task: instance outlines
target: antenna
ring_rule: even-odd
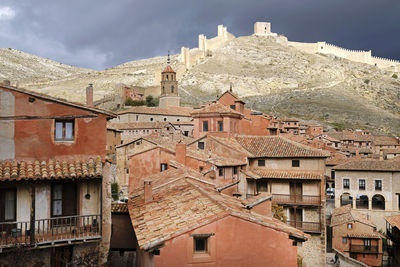
[[[233,85],[231,81],[230,86],[230,92],[232,92]]]
[[[168,49],[168,55],[167,64],[170,65],[170,52]]]

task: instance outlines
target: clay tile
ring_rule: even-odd
[[[69,176],[68,165],[66,161],[63,161],[61,167],[62,165],[62,173],[63,177],[62,178],[70,177]]]
[[[82,162],[82,173],[84,177],[88,177],[89,173],[88,175],[88,171],[87,162],[85,161],[86,162]]]
[[[39,161],[37,159],[34,163],[34,174],[35,178],[41,178],[40,165]]]
[[[11,179],[10,178],[11,173],[11,169],[10,162],[7,161],[5,164],[4,171],[4,178],[7,180]]]
[[[54,162],[53,160],[49,160],[48,164],[49,176],[49,177],[54,178],[56,174],[55,175]]]
[[[55,164],[55,177],[57,178],[61,178],[62,176],[62,171],[60,162],[57,160]]]
[[[76,176],[78,177],[82,177],[82,166],[81,161],[80,163],[77,159],[75,162],[75,168]]]
[[[47,167],[47,165],[45,161],[43,161],[42,160],[41,165],[42,178],[47,178],[49,177]]]
[[[0,179],[4,178],[3,177],[3,165],[0,161]]]
[[[12,164],[12,165],[10,173],[10,177],[16,179],[14,178],[18,178],[18,165],[17,161],[14,161]]]
[[[95,173],[94,168],[94,162],[92,158],[91,157],[88,161],[88,173],[90,177],[93,177]]]
[[[19,175],[20,179],[22,179],[26,178],[26,162],[22,161],[21,163],[20,161],[19,171]]]
[[[29,161],[27,164],[27,173],[26,177],[29,178],[33,178],[34,174],[34,172],[32,162]]]
[[[96,159],[96,176],[102,176],[102,164],[101,159],[102,158],[98,157]]]
[[[75,166],[74,165],[72,161],[70,164],[69,162],[69,172],[70,176],[75,178],[76,176]]]

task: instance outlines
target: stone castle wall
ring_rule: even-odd
[[[371,51],[353,50],[348,49],[337,46],[324,42],[310,43],[294,42],[290,41],[288,44],[302,51],[309,53],[313,53],[330,54],[356,62],[368,64],[377,66],[379,68],[386,69],[397,72],[400,71],[400,61],[372,56]]]

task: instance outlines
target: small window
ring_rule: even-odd
[[[234,110],[235,110],[236,106],[235,108],[235,105],[230,105],[230,108]]]
[[[198,142],[198,149],[204,150],[204,142]]]
[[[218,121],[218,131],[221,132],[223,131],[223,121]]]
[[[238,172],[238,167],[233,167],[233,173],[235,176]]]
[[[188,136],[189,132],[190,131],[184,131],[184,136]]]
[[[129,168],[126,168],[126,174],[129,174]]]
[[[139,115],[136,115],[136,121],[138,121],[139,117]]]
[[[55,123],[55,140],[58,141],[70,141],[74,140],[74,122],[73,120],[67,121],[60,121],[56,120]]]
[[[369,239],[364,239],[364,246],[367,247],[371,247],[371,240]]]
[[[150,121],[153,121],[153,118],[150,118]]]
[[[204,167],[202,166],[201,167],[200,165],[199,170],[201,173],[204,169]]]
[[[365,180],[364,179],[360,179],[359,182],[359,190],[365,190]]]
[[[350,189],[350,180],[348,179],[343,179],[343,189]]]
[[[16,219],[16,189],[0,189],[0,222],[13,221],[17,220]]]
[[[342,237],[342,243],[346,244],[347,242],[347,238],[346,237]]]
[[[168,169],[168,164],[166,163],[161,163],[160,166],[160,171],[162,172]]]
[[[224,174],[224,169],[223,168],[219,168],[218,170],[219,174],[219,176],[223,176]]]
[[[348,229],[352,229],[353,224],[352,223],[348,223],[347,226]]]
[[[381,191],[382,189],[382,180],[375,180],[375,190]]]
[[[208,249],[207,243],[208,239],[208,237],[194,237],[194,252],[197,253],[207,253]]]
[[[258,160],[258,166],[260,167],[264,167],[265,165],[265,160]]]
[[[208,132],[208,121],[203,121],[203,132]]]
[[[167,121],[167,118],[164,118],[164,121]]]
[[[333,170],[331,170],[331,178],[334,179],[335,177],[335,171]]]
[[[172,84],[171,89],[171,93],[174,93],[174,86]]]
[[[300,161],[298,160],[292,160],[292,167],[300,167]]]

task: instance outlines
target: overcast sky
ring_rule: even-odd
[[[0,47],[13,48],[72,65],[97,69],[109,68],[128,61],[162,55],[166,55],[169,49],[173,53],[179,53],[181,46],[192,47],[197,46],[198,34],[202,33],[210,38],[216,35],[218,23],[226,25],[229,31],[237,36],[252,34],[255,21],[268,21],[272,23],[272,31],[285,35],[289,40],[306,42],[325,41],[350,49],[372,50],[373,55],[392,58],[400,60],[400,0],[233,0],[172,0],[168,1],[150,0],[141,1],[123,0],[0,0]]]

